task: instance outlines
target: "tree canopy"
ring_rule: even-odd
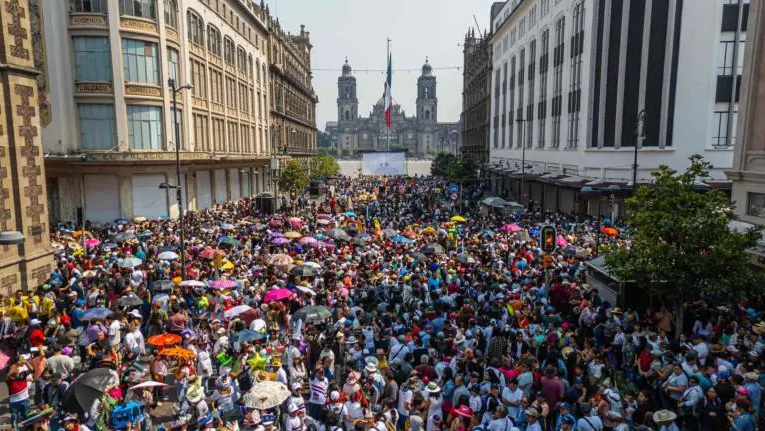
[[[467,157],[458,157],[453,154],[444,152],[437,155],[431,165],[431,175],[454,181],[473,179],[477,178],[477,172],[478,166],[474,159]]]
[[[329,155],[321,155],[313,158],[311,161],[311,179],[328,178],[339,174],[341,170],[340,166],[333,156]]]
[[[286,164],[279,178],[279,187],[284,190],[289,190],[302,191],[308,186],[309,182],[308,174],[306,170],[298,161],[291,159]]]
[[[751,258],[744,250],[755,245],[760,233],[756,228],[744,233],[731,230],[728,223],[735,217],[723,191],[706,187],[711,165],[696,154],[690,158],[691,166],[682,174],[664,165],[653,173],[654,181],[652,185],[639,187],[634,197],[627,199],[627,220],[632,236],[630,248],[613,248],[606,250],[606,263],[619,279],[634,281],[638,287],[675,306],[676,325],[682,325],[682,303],[699,299],[729,301],[744,297],[762,286],[763,272],[752,265]]]

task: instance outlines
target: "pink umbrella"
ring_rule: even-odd
[[[100,240],[95,238],[92,238],[85,241],[85,243],[86,247],[89,248],[95,247],[101,244],[101,242]]]
[[[303,223],[303,222],[300,218],[296,217],[293,217],[289,219],[289,224],[293,227],[297,228],[301,228]]]
[[[302,237],[299,241],[300,244],[309,244],[316,243],[317,241],[315,238],[308,236],[304,237]]]
[[[236,286],[236,281],[227,279],[220,279],[213,281],[211,285],[211,288],[216,289],[227,289],[232,288]]]
[[[169,385],[160,382],[149,380],[150,381],[143,382],[129,388],[128,387],[128,391],[139,389],[158,387],[169,387]]]
[[[328,214],[318,214],[317,217],[319,219],[332,219],[332,215]]]
[[[291,241],[287,238],[283,237],[275,237],[271,242],[271,244],[278,245],[283,245],[288,243]]]
[[[274,289],[269,291],[265,296],[263,302],[268,303],[276,301],[281,301],[286,299],[292,296],[294,294],[290,290],[283,288]]]
[[[268,224],[269,224],[269,226],[273,228],[282,226],[282,222],[279,220],[275,219],[271,219]]]
[[[320,241],[316,241],[318,242],[312,243],[310,244],[315,247],[319,247],[334,248],[335,246],[334,244],[326,242]]]
[[[556,239],[556,245],[562,247],[568,245],[568,241],[561,235],[558,235]]]

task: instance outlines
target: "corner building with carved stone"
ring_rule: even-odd
[[[51,222],[85,220],[102,223],[121,218],[145,217],[151,219],[177,216],[179,212],[175,190],[159,187],[162,182],[174,186],[180,182],[184,210],[203,210],[214,205],[271,190],[275,179],[273,157],[285,157],[272,148],[268,53],[270,13],[266,5],[248,0],[58,0],[44,3],[36,46],[41,46],[38,60],[44,77],[39,84],[43,127],[42,134]],[[177,83],[177,122],[175,114],[170,79]],[[181,180],[176,177],[176,145],[180,145]],[[180,142],[176,142],[176,129],[180,129]]]

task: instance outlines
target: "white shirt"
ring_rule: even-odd
[[[399,389],[398,402],[398,411],[401,416],[409,416],[409,411],[406,407],[406,404],[411,402],[413,396],[413,392],[411,388],[404,389],[403,387]]]
[[[197,374],[202,377],[208,377],[212,376],[213,372],[212,364],[211,359],[209,353],[205,350],[200,349],[197,353]]]
[[[524,395],[523,391],[518,388],[513,392],[509,387],[505,387],[502,392],[502,400],[509,403],[520,402]],[[518,414],[520,407],[516,407],[507,405],[507,409],[508,413],[511,418],[516,418]]]
[[[109,326],[108,331],[108,338],[111,345],[116,347],[120,345],[121,339],[121,324],[118,320],[114,320]]]
[[[587,416],[585,420],[585,418],[581,418],[577,421],[576,428],[579,431],[603,431],[603,424],[601,420],[596,414],[592,416]]]
[[[345,425],[347,430],[352,430],[354,421],[363,417],[363,408],[359,402],[346,401],[343,405],[341,413],[342,419]]]
[[[328,379],[324,377],[320,380],[315,377],[310,379],[310,394],[309,403],[314,404],[322,405],[326,404],[327,396],[327,392],[329,383]]]

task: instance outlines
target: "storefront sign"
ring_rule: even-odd
[[[120,22],[120,26],[124,29],[132,30],[136,30],[146,32],[157,33],[158,31],[156,23],[133,18],[121,17]]]
[[[80,15],[74,14],[70,15],[69,25],[73,27],[107,27],[107,23],[106,16],[99,14],[84,14]]]
[[[119,162],[142,161],[174,161],[176,156],[174,152],[166,152],[130,152],[98,153],[89,153],[89,160],[100,161],[114,161]],[[212,160],[213,158],[210,154],[201,152],[180,152],[180,160]]]
[[[96,94],[110,94],[113,92],[112,83],[76,83],[76,93],[83,93],[87,94],[91,93]]]
[[[136,96],[157,97],[161,97],[161,92],[160,88],[151,86],[131,84],[127,84],[125,87],[125,91],[126,95]]]

